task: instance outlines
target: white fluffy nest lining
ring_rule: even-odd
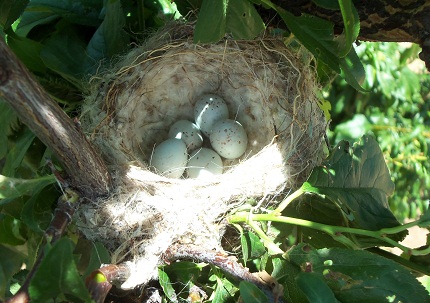
[[[232,208],[251,199],[265,203],[276,203],[289,188],[299,185],[308,175],[312,168],[321,161],[323,136],[326,128],[326,121],[318,104],[317,89],[312,68],[308,66],[304,49],[293,52],[287,48],[282,40],[266,37],[253,41],[235,41],[227,38],[216,44],[196,45],[192,43],[193,26],[189,25],[178,25],[158,33],[145,45],[137,47],[124,57],[110,70],[103,73],[91,83],[92,91],[85,103],[81,120],[83,127],[91,141],[96,145],[107,162],[115,178],[116,190],[109,198],[89,202],[81,206],[76,214],[77,225],[87,238],[103,242],[113,253],[113,263],[127,261],[132,274],[121,287],[128,289],[157,278],[157,266],[161,264],[161,256],[171,244],[178,242],[199,245],[208,249],[223,250],[220,243],[225,224],[222,218]],[[155,145],[166,139],[169,127],[179,119],[193,120],[193,108],[197,98],[206,93],[213,93],[223,97],[235,119],[241,123],[247,132],[248,146],[244,156],[237,160],[224,162],[225,172],[212,181],[185,179],[169,179],[159,175],[149,166],[151,154]]]

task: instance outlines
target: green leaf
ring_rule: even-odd
[[[95,243],[91,243],[93,244],[91,250],[89,262],[86,271],[83,275],[85,277],[95,270],[99,268],[104,264],[109,264],[111,261],[111,259],[109,251],[104,247],[102,243],[97,242]]]
[[[269,302],[269,300],[265,294],[255,285],[254,284],[247,281],[241,281],[239,284],[240,296],[241,296],[244,303],[260,303]]]
[[[350,85],[355,89],[360,92],[369,92],[361,86],[365,79],[365,71],[363,66],[357,54],[356,53],[355,48],[351,47],[350,51],[346,57],[340,58],[339,63],[342,70],[342,74],[346,81]]]
[[[88,55],[95,63],[103,59],[108,59],[115,55],[116,55],[123,51],[129,42],[129,38],[123,29],[125,23],[125,19],[120,0],[111,0],[106,2],[106,13],[105,18],[92,37],[86,49]]]
[[[26,240],[23,237],[21,233],[23,226],[21,221],[9,215],[0,214],[0,243],[7,244],[15,246],[24,244]]]
[[[196,25],[194,36],[194,43],[206,43],[217,42],[224,37],[225,33],[231,33],[234,39],[253,39],[259,35],[265,28],[264,23],[253,4],[246,0],[219,0],[215,1],[211,0],[203,0]]]
[[[5,102],[0,98],[0,160],[6,155],[7,151],[8,139],[8,135],[10,135],[12,129],[18,125],[18,118],[14,110]]]
[[[314,249],[310,246],[305,244],[300,244],[288,251],[288,259],[293,263],[302,268],[302,270],[310,271],[318,278],[323,280],[332,290],[337,300],[341,302],[355,303],[362,302],[376,303],[383,302],[401,302],[405,303],[420,302],[425,303],[430,301],[430,296],[418,280],[407,269],[393,261],[366,251],[337,248]],[[392,301],[387,301],[390,297]]]
[[[293,34],[297,37],[304,46],[318,58],[322,60],[339,74],[340,72],[338,53],[338,45],[334,40],[333,23],[329,21],[311,15],[305,14],[298,17],[295,16],[289,12],[281,8],[277,7],[277,11]]]
[[[261,257],[262,255],[266,253],[266,250],[264,245],[260,238],[253,233],[251,232],[245,232],[241,237],[242,250],[243,254],[244,262],[246,264],[248,258],[253,259]]]
[[[355,141],[359,139],[371,129],[371,124],[366,116],[362,114],[355,114],[353,118],[345,122],[338,124],[335,128],[336,140],[341,141],[339,140]]]
[[[350,50],[345,57],[345,47],[341,48],[340,44],[346,45],[346,42],[336,40],[334,34],[334,26],[332,22],[307,14],[303,14],[298,17],[267,0],[263,2],[276,10],[290,30],[305,47],[318,59],[322,61],[338,74],[342,71],[347,82],[361,92],[367,91],[361,87],[360,83],[364,74],[364,69],[355,52],[354,48],[350,47]]]
[[[184,284],[190,284],[190,282],[195,281],[202,275],[202,269],[208,265],[204,264],[197,264],[193,262],[181,261],[183,262],[177,262],[173,263],[168,266],[164,266],[163,269],[170,278],[175,281],[179,281]]]
[[[43,189],[38,192],[34,192],[30,197],[25,203],[22,209],[21,214],[21,219],[26,226],[31,230],[38,234],[43,234],[45,230],[49,224],[52,218],[52,206],[56,201],[58,197],[58,191],[53,187]]]
[[[275,258],[272,260],[273,270],[271,276],[277,280],[279,284],[283,285],[284,291],[284,298],[286,302],[307,302],[307,298],[300,288],[297,283],[296,278],[300,272],[299,267],[281,258]]]
[[[90,296],[81,277],[78,272],[73,256],[73,244],[71,240],[66,238],[62,238],[51,247],[45,256],[29,285],[29,294],[32,302],[46,302],[61,295],[71,295],[81,300],[81,301],[90,302],[91,300]]]
[[[7,44],[13,51],[17,55],[21,62],[25,64],[25,66],[33,72],[42,74],[46,72],[46,68],[43,62],[40,57],[40,52],[42,48],[42,44],[33,40],[21,37],[12,32],[8,34],[7,39]]]
[[[7,247],[0,244],[0,257],[1,255],[0,262],[0,300],[5,300],[5,294],[9,284],[12,278],[21,268],[24,261],[24,256],[20,253],[12,249]]]
[[[320,275],[310,272],[301,272],[296,278],[297,283],[300,288],[310,302],[315,303],[338,303],[333,292]]]
[[[254,39],[263,32],[265,28],[264,23],[259,14],[255,8],[253,4],[246,0],[229,0],[228,3],[226,21],[226,31],[232,33],[234,39]]]
[[[56,178],[52,175],[31,179],[24,179],[12,178],[0,175],[0,199],[9,199],[19,197],[25,195],[32,195],[47,186],[56,182]],[[1,200],[0,203],[1,206]]]
[[[360,23],[359,19],[358,14],[351,0],[338,0],[339,5],[342,15],[344,26],[344,30],[343,35],[339,36],[344,40],[340,42],[339,57],[345,57],[350,52],[353,43],[354,43],[358,36],[360,28]]]
[[[220,302],[218,303],[230,302],[234,295],[237,291],[237,289],[230,281],[223,277],[213,274],[210,279],[211,280],[215,279],[216,283],[215,288],[210,298],[211,302]]]
[[[170,301],[175,302],[177,302],[177,296],[175,291],[173,287],[169,277],[165,271],[161,269],[158,270],[159,277],[159,281],[160,285],[162,288],[164,293]]]
[[[86,52],[86,46],[82,40],[72,31],[65,31],[63,32],[58,32],[45,41],[44,46],[41,51],[41,58],[46,66],[57,73],[77,87],[81,87],[81,78],[91,71],[89,67],[95,68],[94,63],[90,61]]]
[[[7,30],[20,16],[29,2],[29,0],[18,0],[12,1],[4,0],[0,0],[0,25],[4,28],[2,29]]]
[[[390,210],[388,204],[387,197],[393,193],[394,189],[394,185],[392,181],[382,153],[376,141],[371,136],[364,136],[359,143],[354,144],[354,147],[350,150],[349,143],[344,141],[340,142],[329,159],[320,166],[314,169],[305,186],[306,190],[323,196],[329,199],[339,207],[352,227],[370,230],[377,230],[388,227],[392,227],[400,225]]]
[[[94,0],[81,0],[77,1],[67,0],[32,0],[23,14],[19,24],[18,25],[16,32],[19,36],[25,37],[33,28],[39,25],[48,23],[59,18],[63,18],[71,23],[92,26],[98,26],[101,22],[100,18],[99,18],[102,7],[102,1]]]
[[[226,24],[227,6],[228,0],[219,0],[215,1],[211,0],[203,0],[199,13],[198,18],[195,29],[194,36],[194,43],[207,43],[216,42],[223,38],[225,34],[226,30]]]
[[[2,172],[4,175],[11,176],[15,176],[15,171],[21,164],[25,156],[27,151],[32,143],[35,137],[34,133],[30,129],[26,128],[25,129],[22,135],[18,137],[18,138],[14,143],[10,149],[9,149],[5,159],[5,163]],[[1,192],[0,197],[1,199]]]

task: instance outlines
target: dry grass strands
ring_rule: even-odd
[[[192,243],[209,249],[222,250],[220,242],[225,224],[221,219],[229,210],[250,198],[257,200],[272,198],[301,183],[322,157],[322,145],[326,124],[316,96],[317,89],[312,68],[308,67],[300,53],[288,50],[282,41],[275,38],[264,38],[253,41],[236,41],[226,39],[217,44],[197,45],[192,43],[192,25],[178,25],[154,35],[147,45],[136,48],[118,62],[113,69],[100,75],[84,107],[81,122],[91,141],[99,148],[115,177],[117,189],[110,198],[83,204],[75,216],[86,237],[104,242],[115,253],[113,262],[128,261],[132,274],[122,287],[131,288],[157,277],[157,266],[161,263],[161,256],[172,243]],[[154,146],[166,139],[169,128],[176,121],[182,119],[193,121],[193,110],[196,100],[205,93],[214,93],[223,97],[228,106],[231,117],[241,123],[247,132],[249,143],[244,156],[237,160],[224,162],[225,172],[214,180],[170,179],[157,174],[149,165]]]

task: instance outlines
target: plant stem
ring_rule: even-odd
[[[270,221],[306,227],[322,231],[330,235],[335,239],[349,246],[356,246],[352,241],[344,242],[346,237],[340,238],[339,237],[341,233],[347,233],[365,236],[381,240],[392,246],[397,247],[409,255],[425,255],[430,253],[430,248],[420,250],[418,249],[411,249],[387,237],[388,234],[395,234],[417,225],[418,221],[413,222],[400,226],[373,231],[346,227],[329,225],[310,221],[291,217],[279,216],[275,210],[273,214],[253,214],[251,227],[255,229],[255,225],[259,228],[255,231],[261,237],[262,230],[255,224],[255,221]],[[249,213],[236,213],[228,218],[229,223],[249,223]],[[265,234],[264,236],[268,238]]]
[[[252,213],[248,213],[247,221],[246,222],[250,227],[254,229],[254,230],[257,234],[263,241],[270,254],[282,254],[285,252],[279,248],[264,232],[256,223],[253,219],[253,215]]]
[[[273,212],[276,215],[280,215],[281,213],[292,201],[300,196],[305,193],[304,189],[301,187],[283,200]]]
[[[45,233],[44,244],[53,244],[61,237],[71,220],[74,213],[75,205],[79,200],[80,198],[78,194],[72,190],[66,189],[65,194],[58,199],[58,204],[54,212],[54,216],[50,224]],[[42,248],[33,267],[27,276],[24,282],[17,293],[6,301],[6,303],[25,303],[30,302],[30,297],[28,291],[30,284],[44,257],[44,251]]]

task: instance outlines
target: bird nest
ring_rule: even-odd
[[[128,289],[157,278],[157,268],[162,262],[162,255],[172,243],[192,243],[209,249],[222,250],[221,241],[226,224],[224,218],[229,211],[241,204],[253,201],[265,206],[276,203],[286,195],[288,189],[300,185],[323,157],[322,146],[326,123],[317,95],[318,89],[308,54],[301,48],[289,49],[281,38],[264,37],[251,41],[240,41],[226,38],[216,44],[198,45],[192,43],[193,26],[185,24],[168,28],[156,33],[145,45],[137,47],[123,57],[108,71],[102,73],[91,82],[91,92],[86,100],[81,118],[82,128],[105,159],[114,178],[115,189],[109,197],[84,203],[76,213],[77,226],[89,239],[101,241],[112,251],[113,263],[127,261],[132,272],[121,288]],[[231,117],[241,123],[247,132],[248,146],[243,156],[234,160],[224,160],[224,173],[211,179],[168,178],[157,173],[150,165],[154,146],[166,139],[170,125],[181,119],[193,121],[193,109],[197,99],[207,93],[217,94],[226,101]]]

